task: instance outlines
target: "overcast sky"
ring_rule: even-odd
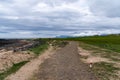
[[[119,33],[120,31],[120,0],[0,0],[0,38],[30,38],[35,37],[33,38],[42,37],[53,37],[63,35],[78,36],[89,35],[104,34]]]

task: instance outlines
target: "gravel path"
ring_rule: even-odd
[[[35,75],[36,79],[37,80],[98,80],[93,73],[92,73],[87,64],[82,63],[82,60],[81,62],[80,57],[78,53],[78,43],[76,42],[70,42],[70,44],[63,48],[59,50],[55,53],[54,52],[54,56],[53,54],[52,57],[45,60],[40,66],[40,68],[37,74]]]

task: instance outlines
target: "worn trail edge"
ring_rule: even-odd
[[[54,52],[54,56],[53,54],[52,57],[47,59],[40,65],[40,69],[39,69],[37,74],[35,76],[35,80],[98,80],[93,73],[92,73],[87,64],[84,64],[80,59],[80,57],[78,53],[78,43],[76,42],[70,42],[69,45],[68,45],[65,47],[59,50],[55,53]]]
[[[43,63],[45,59],[49,58],[52,54],[53,56],[54,51],[52,47],[49,48],[49,49],[39,56],[37,56],[39,57],[32,60],[25,65],[14,74],[11,75],[6,78],[5,80],[29,80],[30,77],[33,76],[36,71],[38,71],[39,67],[39,65]]]

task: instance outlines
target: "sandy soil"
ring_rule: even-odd
[[[93,57],[92,52],[85,50],[80,47],[78,47],[80,57],[81,56],[86,57],[88,57],[84,59],[83,57],[81,60],[86,63],[91,63],[104,62],[111,62],[106,58],[102,58],[102,57],[98,55],[99,56],[94,56]]]
[[[0,53],[0,73],[4,72],[5,71],[9,68],[13,66],[13,64],[15,64],[23,61],[27,61],[32,58],[35,57],[31,54],[27,54],[26,52],[19,52],[15,53],[12,51],[1,50]]]
[[[33,76],[33,75],[37,70],[38,72],[39,66],[42,62],[43,63],[44,60],[50,57],[50,55],[52,55],[54,53],[53,48],[48,48],[50,49],[46,51],[37,58],[32,60],[25,65],[14,74],[11,75],[6,78],[5,80],[29,80],[30,77]]]

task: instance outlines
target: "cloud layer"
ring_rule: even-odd
[[[115,33],[119,33],[120,27],[120,10],[119,12],[120,7],[119,0],[110,1],[108,0],[0,0],[0,38],[30,38],[35,37],[33,38],[42,37],[53,37],[61,35],[81,36],[85,35],[104,34]]]

